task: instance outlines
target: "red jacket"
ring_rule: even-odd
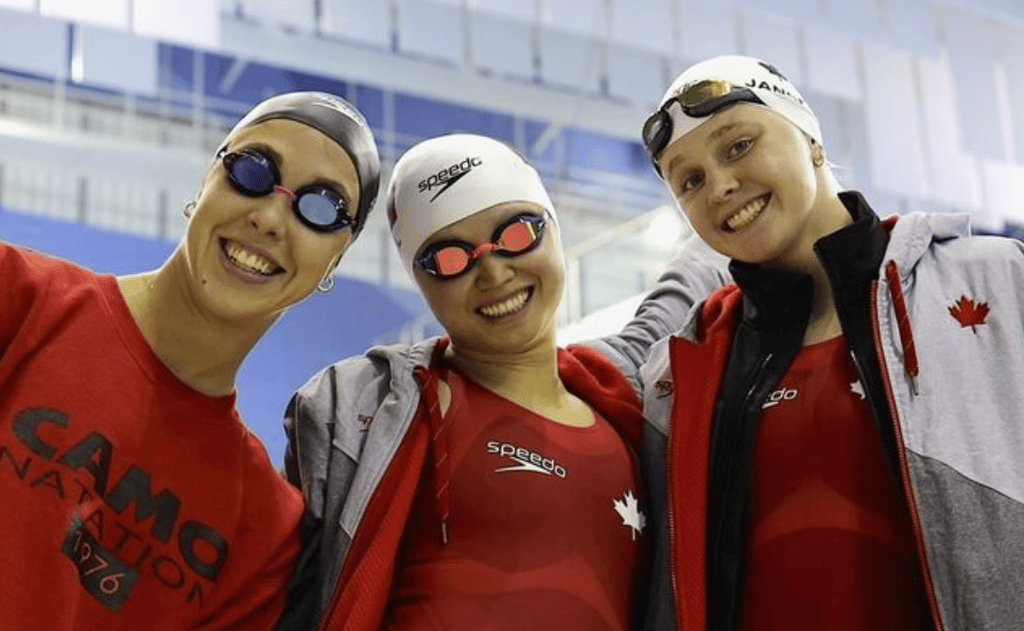
[[[707,524],[707,500],[711,423],[672,423],[668,441],[668,499],[671,541],[671,570],[674,577],[703,576],[706,566]],[[732,345],[733,335],[741,314],[742,295],[738,287],[731,285],[711,295],[701,311],[697,343],[677,336],[670,340],[672,374],[675,391],[671,418],[713,419],[723,375]],[[674,579],[678,629],[706,629],[706,584],[702,581],[679,581]]]
[[[370,500],[347,554],[327,611],[321,616],[315,628],[333,631],[377,631],[382,623],[390,594],[402,537],[410,514],[417,486],[429,454],[430,445],[426,407],[429,395],[420,400],[416,415]],[[573,347],[558,352],[559,376],[569,390],[581,398],[612,423],[634,449],[638,451],[641,441],[643,420],[640,403],[630,384],[612,364],[596,351],[585,347]],[[437,376],[433,367],[418,366],[417,374],[418,381],[425,387]],[[286,623],[281,628],[301,628],[297,617]],[[442,340],[435,350],[435,356],[447,343]]]

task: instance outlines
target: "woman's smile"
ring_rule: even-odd
[[[738,211],[726,219],[724,226],[727,231],[732,232],[738,231],[749,225],[761,216],[766,208],[771,197],[769,193],[746,204]]]
[[[532,288],[524,288],[506,299],[479,307],[476,311],[481,314],[489,318],[500,318],[517,312],[524,308],[530,298],[533,292]]]

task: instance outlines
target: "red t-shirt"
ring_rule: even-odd
[[[932,628],[907,506],[900,495],[897,479],[886,462],[880,437],[843,337],[804,347],[762,409],[750,480],[750,530],[743,630],[748,631],[811,631],[915,631]]]
[[[298,527],[303,509],[301,496],[277,474],[261,442],[243,425],[234,408],[234,396],[208,397],[184,385],[159,361],[138,329],[113,277],[101,276],[33,252],[0,244],[0,540],[0,629],[82,631],[104,630],[271,629],[283,609],[288,582],[300,547]]]
[[[577,631],[619,631],[628,629],[645,537],[643,512],[639,504],[639,478],[630,449],[607,421],[595,415],[595,424],[582,428],[561,425],[539,416],[491,392],[452,370],[446,378],[452,390],[452,402],[445,419],[451,465],[449,539],[447,545],[441,544],[434,505],[435,486],[428,471],[422,479],[406,533],[385,629],[392,631],[520,631],[562,629]]]

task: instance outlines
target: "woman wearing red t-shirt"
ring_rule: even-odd
[[[258,105],[230,131],[186,212],[191,217],[180,245],[160,269],[124,277],[104,276],[23,248],[0,244],[0,538],[0,628],[15,630],[270,630],[282,613],[300,546],[301,496],[279,476],[260,441],[246,428],[235,409],[235,377],[248,353],[285,310],[318,288],[327,289],[333,269],[364,223],[378,187],[379,164],[372,136],[362,117],[343,100],[324,93],[295,93],[274,97]]]

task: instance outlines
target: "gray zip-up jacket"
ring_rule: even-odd
[[[892,227],[879,272],[870,292],[874,345],[891,414],[899,464],[920,549],[929,596],[941,631],[1001,631],[1024,626],[1024,245],[1017,240],[969,236],[966,216],[911,214],[900,217]],[[648,630],[702,631],[707,627],[706,554],[704,528],[708,457],[707,442],[718,390],[741,307],[733,288],[726,288],[696,311],[677,335],[656,344],[641,376],[644,413],[657,429],[657,436],[644,445],[649,459],[668,459],[668,477],[655,470],[647,491],[655,513],[654,527],[666,535],[651,537],[656,545],[669,541],[668,530],[674,534],[669,547],[656,550]],[[656,488],[658,479],[667,480],[667,488]],[[704,358],[704,366],[694,366],[695,358]]]
[[[428,368],[437,339],[409,346],[383,346],[370,349],[365,355],[346,359],[323,369],[298,390],[289,405],[284,424],[290,441],[284,458],[287,477],[302,490],[308,505],[304,531],[305,547],[293,585],[289,609],[279,629],[372,629],[375,614],[366,614],[366,624],[352,622],[345,586],[338,583],[344,569],[360,560],[348,558],[352,549],[365,550],[366,545],[352,546],[356,537],[376,538],[369,545],[390,545],[383,540],[390,535],[374,511],[369,530],[362,524],[376,495],[395,491],[381,489],[382,481],[393,479],[388,467],[406,467],[403,448],[408,441],[423,389],[416,373]],[[687,314],[698,302],[728,281],[725,260],[697,241],[692,243],[672,263],[640,306],[633,320],[618,334],[587,343],[613,363],[635,388],[639,386],[638,369],[646,361],[651,344],[678,329]],[[385,568],[373,578],[389,585],[391,578]],[[379,592],[351,597],[369,602],[380,598]]]

